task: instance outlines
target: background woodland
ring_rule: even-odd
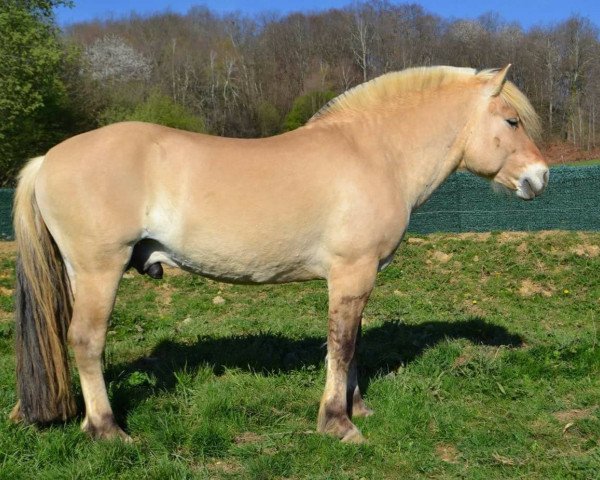
[[[190,130],[237,137],[261,137],[300,127],[322,104],[345,90],[384,73],[414,66],[446,64],[480,69],[513,64],[511,79],[526,92],[543,120],[545,143],[569,144],[578,151],[594,151],[600,140],[597,111],[600,106],[600,45],[597,27],[584,17],[572,17],[558,24],[524,30],[519,24],[507,22],[492,12],[473,20],[446,19],[430,13],[418,5],[378,0],[349,4],[347,8],[282,16],[268,13],[250,17],[240,14],[217,15],[204,7],[194,7],[185,14],[164,13],[79,23],[58,29],[51,9],[71,2],[59,0],[2,0],[0,19],[0,185],[13,185],[15,174],[26,158],[39,154],[66,137],[113,122],[130,119],[149,121]]]

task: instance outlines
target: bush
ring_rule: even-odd
[[[205,124],[202,118],[198,117],[182,106],[173,101],[170,97],[158,93],[154,93],[148,97],[146,101],[132,108],[117,106],[111,106],[104,110],[100,115],[98,120],[100,125],[106,125],[117,122],[124,121],[142,121],[195,132],[206,132]]]
[[[336,97],[336,93],[329,91],[314,91],[296,98],[290,111],[285,117],[283,127],[284,131],[291,131],[303,125],[324,105],[331,100]]]
[[[257,108],[257,121],[259,128],[260,136],[265,137],[277,134],[280,130],[281,120],[281,115],[275,106],[265,101],[259,104]]]

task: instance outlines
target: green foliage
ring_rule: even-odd
[[[100,114],[99,121],[99,125],[105,125],[121,121],[142,121],[195,132],[205,132],[205,125],[203,119],[195,115],[184,107],[174,101],[168,96],[158,93],[153,93],[143,102],[132,108],[115,105],[109,107]]]
[[[296,98],[290,111],[285,117],[283,127],[285,131],[291,131],[303,125],[324,105],[329,101],[336,97],[336,93],[329,91],[315,91]]]
[[[274,135],[280,131],[281,116],[276,107],[267,101],[264,101],[257,106],[257,121],[261,138]]]
[[[73,7],[73,1],[69,0],[2,0],[3,8],[16,8],[29,13],[39,19],[53,20],[53,10],[55,7],[62,6]]]
[[[62,53],[51,14],[51,7],[68,2],[59,2],[23,0],[4,1],[0,13],[0,105],[0,185],[8,182],[22,163],[27,157],[42,153],[63,135],[68,118],[64,88],[59,77]]]

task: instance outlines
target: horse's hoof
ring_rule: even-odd
[[[108,417],[108,416],[96,425],[94,424],[86,418],[83,422],[81,428],[87,434],[94,440],[108,440],[119,439],[126,443],[132,443],[133,441],[129,435],[128,435],[117,425],[112,416]]]
[[[364,442],[364,439],[356,426],[351,421],[347,415],[328,413],[326,409],[322,409],[319,416],[317,430],[321,433],[333,436],[346,443],[360,443]]]
[[[355,417],[368,417],[373,415],[374,411],[366,406],[363,402],[362,404],[357,405],[353,405],[352,412],[352,416]]]
[[[91,439],[96,440],[115,440],[115,439],[123,441],[125,443],[133,443],[132,438],[128,435],[119,427],[115,427],[110,429],[83,428],[81,429],[89,435]]]
[[[363,436],[357,428],[355,428],[348,433],[340,440],[344,443],[361,444],[366,442],[365,438]]]
[[[133,439],[127,434],[123,431],[124,430],[119,429],[119,436],[120,438],[124,443],[131,444],[133,443]]]

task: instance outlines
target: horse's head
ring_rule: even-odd
[[[546,162],[532,139],[539,135],[539,120],[528,100],[512,83],[505,80],[510,65],[496,73],[484,72],[478,74],[481,90],[481,96],[474,113],[467,126],[467,136],[464,156],[461,165],[476,174],[486,177],[516,193],[518,197],[528,200],[542,193],[548,181],[549,173]]]

